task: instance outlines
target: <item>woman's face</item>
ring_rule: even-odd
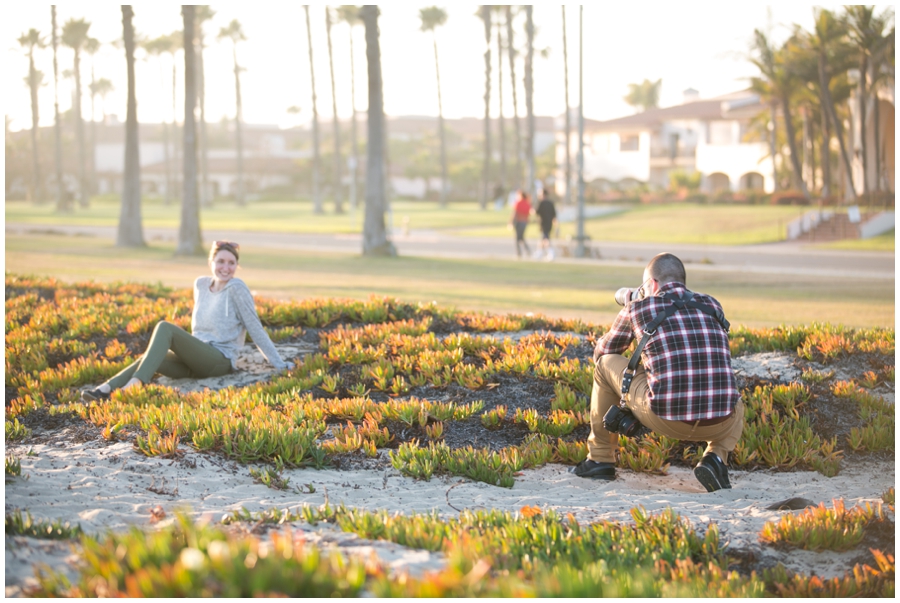
[[[225,249],[220,249],[209,262],[214,278],[223,284],[232,279],[239,263],[233,253]]]

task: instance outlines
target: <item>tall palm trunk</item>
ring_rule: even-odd
[[[87,180],[86,157],[84,126],[81,106],[82,96],[80,70],[80,49],[76,47],[74,50],[74,69],[75,85],[76,89],[75,94],[74,112],[76,123],[76,130],[77,142],[79,150],[79,203],[81,207],[89,207],[89,199],[87,189]]]
[[[827,74],[826,69],[826,58],[823,52],[820,51],[818,61],[818,68],[820,87],[820,92],[823,97],[823,106],[826,111],[828,118],[834,126],[835,133],[838,139],[840,151],[848,184],[848,188],[854,200],[858,197],[854,185],[851,166],[848,155],[844,138],[842,123],[836,113],[833,101],[831,96],[829,84],[830,79]]]
[[[94,61],[92,56],[91,63],[91,83],[90,87],[91,109],[91,133],[90,156],[90,165],[89,192],[96,195],[96,185],[97,181],[96,172],[96,132],[95,109],[95,103],[96,93],[94,92],[95,84],[95,78]]]
[[[332,24],[331,17],[331,9],[326,6],[325,8],[327,41],[329,61],[332,98],[333,120],[333,136],[334,140],[333,163],[333,188],[334,210],[337,215],[343,213],[342,201],[341,172],[341,156],[340,129],[337,108],[332,46],[331,35]]]
[[[442,107],[442,99],[438,55],[438,48],[436,38],[436,33],[432,30],[436,74],[438,105],[438,128],[440,148],[441,170],[441,181],[440,206],[445,207],[447,203],[448,193],[448,173],[446,151],[446,137]]]
[[[865,52],[861,52],[859,70],[858,93],[859,125],[859,134],[860,154],[862,166],[862,182],[863,194],[868,202],[869,189],[868,166],[867,131],[866,125],[867,111],[867,97],[866,82],[868,70],[868,58]]]
[[[510,72],[510,79],[513,99],[515,139],[516,143],[516,175],[515,179],[517,188],[521,186],[522,174],[522,151],[521,130],[518,111],[517,92],[517,84],[515,72],[515,60],[514,37],[512,21],[512,6],[506,5],[505,10],[508,52],[508,57]]]
[[[507,189],[507,165],[506,142],[504,118],[503,105],[503,69],[502,38],[501,33],[502,29],[498,22],[497,29],[497,52],[498,74],[498,118],[500,161],[500,170],[499,179],[501,188],[505,193]]]
[[[173,60],[172,79],[172,140],[173,144],[172,155],[173,167],[172,165],[173,183],[173,191],[176,191],[174,196],[177,200],[178,168],[179,159],[178,136],[177,111],[177,99],[176,95],[177,85],[177,72],[175,58],[176,51],[173,48],[172,53]]]
[[[874,77],[873,79],[873,85],[871,89],[871,93],[873,98],[873,129],[875,157],[875,192],[881,192],[882,188],[882,153],[880,135],[880,116],[879,99],[874,86]]]
[[[781,104],[785,125],[787,138],[791,159],[793,180],[795,184],[799,186],[805,198],[809,199],[810,195],[802,176],[802,168],[798,151],[794,126],[792,121],[788,95],[786,91],[782,91],[781,98]]]
[[[533,105],[533,70],[534,38],[533,5],[525,5],[526,17],[527,52],[525,66],[525,86],[527,121],[527,135],[526,146],[528,174],[528,181],[526,189],[530,192],[531,199],[535,199],[535,159],[534,154],[535,120]]]
[[[204,37],[198,26],[197,74],[198,78],[200,116],[199,131],[200,169],[201,180],[200,197],[201,206],[208,207],[212,205],[212,194],[209,187],[207,129],[205,110],[205,96]]]
[[[385,124],[378,24],[378,7],[374,5],[364,5],[360,12],[365,28],[368,80],[368,96],[366,190],[365,212],[362,255],[396,255],[395,249],[387,235],[384,216],[386,204],[386,190],[384,150],[385,146]]]
[[[29,75],[28,79],[30,92],[32,119],[31,139],[32,145],[32,202],[39,203],[43,201],[43,189],[39,157],[39,122],[38,89],[40,85],[38,73],[34,66],[33,47],[29,53]]]
[[[165,190],[164,201],[165,205],[170,205],[172,198],[173,185],[172,170],[172,163],[170,157],[170,139],[169,126],[165,119],[162,119],[163,145],[163,155],[165,170]],[[160,71],[161,90],[164,89],[165,75],[161,60],[161,56],[158,56]]]
[[[825,108],[823,105],[821,118],[822,138],[821,150],[820,150],[822,173],[822,197],[828,199],[831,195],[831,165],[830,144],[831,136],[830,125]]]
[[[57,59],[58,49],[56,14],[56,6],[52,4],[51,8],[53,60],[54,84],[54,107],[55,167],[57,191],[57,197],[56,208],[58,212],[67,212],[72,210],[64,187],[62,157],[61,123],[59,110],[58,91],[58,63]]]
[[[351,107],[352,111],[351,122],[352,172],[350,182],[350,199],[351,207],[354,212],[357,208],[358,202],[359,181],[358,183],[359,163],[357,128],[357,120],[355,100],[355,76],[353,42],[353,24],[348,22],[349,36],[350,60],[351,82]]]
[[[194,36],[195,5],[183,5],[182,9],[184,32],[183,45],[185,65],[185,100],[183,134],[183,187],[178,244],[175,255],[199,255],[204,253],[200,226],[198,194],[196,132],[195,113],[197,102],[197,86],[195,70],[196,63],[195,59]]]
[[[565,203],[568,207],[572,203],[571,188],[572,181],[571,172],[570,141],[570,135],[571,125],[570,121],[569,98],[568,64],[567,45],[567,35],[566,28],[565,7],[563,4],[562,9],[563,43],[564,79],[565,101],[565,177],[566,181],[565,188]]]
[[[240,80],[240,68],[237,60],[235,43],[233,46],[233,54],[236,96],[236,113],[235,122],[237,161],[237,180],[236,201],[239,206],[245,205],[245,188],[243,168],[243,151],[242,128],[242,102]]]
[[[485,72],[484,113],[484,152],[482,182],[482,193],[480,199],[480,208],[485,210],[489,193],[491,150],[490,105],[491,73],[491,18],[489,5],[481,5],[481,17],[483,21],[486,47],[484,52]]]
[[[770,154],[772,165],[773,188],[775,192],[780,189],[777,168],[777,140],[776,142],[777,105],[773,101],[770,105],[770,122],[772,127],[769,131],[769,140]]]
[[[309,14],[309,5],[304,5],[308,43],[308,51],[310,71],[312,98],[313,120],[313,147],[314,152],[312,176],[314,214],[319,214],[323,213],[319,184],[320,166],[319,127],[315,84],[313,54],[313,48],[311,38],[311,30]]]
[[[133,10],[131,5],[122,5],[123,39],[125,48],[127,71],[127,103],[125,133],[126,137],[125,146],[123,189],[116,245],[120,247],[140,247],[145,246],[142,229],[139,148],[139,133],[138,129],[134,63],[135,39],[133,24]]]

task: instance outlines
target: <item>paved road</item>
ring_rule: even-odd
[[[691,266],[690,270],[751,272],[755,273],[809,275],[839,278],[860,278],[894,280],[894,252],[850,252],[810,249],[798,243],[778,243],[734,247],[691,245],[664,243],[619,243],[591,242],[595,257],[580,259],[564,257],[559,252],[555,261],[563,263],[589,263],[598,265],[643,266],[654,255],[665,250],[674,253]],[[484,237],[462,237],[436,231],[412,231],[407,234],[396,232],[392,239],[400,255],[409,256],[478,259],[515,259],[514,237],[511,232],[508,240]],[[204,230],[205,241],[237,238],[245,248],[252,246],[313,251],[321,251],[357,254],[361,252],[362,238],[360,234],[298,234]],[[44,225],[6,223],[6,233],[49,232],[71,235],[94,236],[115,240],[116,227],[92,226]],[[170,228],[144,228],[147,241],[174,241],[178,231]],[[535,238],[529,243],[535,248]]]

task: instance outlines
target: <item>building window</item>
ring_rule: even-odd
[[[620,151],[639,151],[639,135],[621,135],[620,138]]]
[[[732,122],[728,121],[714,121],[709,124],[709,144],[714,145],[729,145],[734,144],[733,135]]]

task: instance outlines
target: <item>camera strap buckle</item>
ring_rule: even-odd
[[[622,375],[621,394],[620,406],[625,406],[625,397],[629,392],[636,370],[628,366],[624,370]]]

